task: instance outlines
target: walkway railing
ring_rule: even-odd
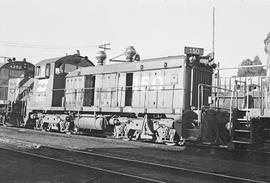
[[[108,106],[109,107],[122,107],[126,106],[137,107],[144,107],[146,108],[151,106],[153,108],[159,108],[161,103],[163,102],[166,108],[173,108],[177,99],[179,101],[184,99],[183,93],[181,94],[181,98],[175,98],[180,95],[176,93],[183,90],[184,92],[184,88],[178,88],[174,85],[154,85],[150,86],[133,86],[117,87],[95,88],[94,87],[88,88],[84,88],[76,89],[72,88],[66,90],[65,95],[65,102],[71,102],[78,101],[78,99],[79,95],[83,95],[82,98],[85,98],[88,92],[88,96],[92,96],[94,100],[98,100],[98,105],[96,101],[95,103],[96,107]],[[138,102],[130,101],[129,105],[125,105],[128,103],[126,100],[132,100],[139,100]],[[102,104],[102,100],[108,102],[106,105]],[[63,90],[63,89],[56,89],[52,91]],[[72,99],[66,99],[72,96]],[[138,106],[134,106],[136,102]],[[86,105],[83,106],[90,106],[90,104]],[[93,102],[89,102],[92,104],[93,106]]]

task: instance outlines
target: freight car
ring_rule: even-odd
[[[34,72],[34,65],[26,61],[26,58],[22,61],[17,61],[14,57],[13,59],[9,59],[7,63],[2,64],[0,67],[0,122],[1,124],[5,123],[5,125],[18,125],[17,123],[21,117],[25,112],[24,110],[26,105],[24,95],[27,89],[24,84],[28,83],[29,79],[33,78]],[[20,90],[16,90],[15,88],[20,88]]]
[[[110,132],[117,138],[139,139],[161,142],[178,142],[183,135],[182,120],[186,113],[198,105],[198,90],[197,88],[199,84],[211,85],[214,65],[209,57],[202,57],[202,49],[186,48],[186,55],[174,56],[150,59],[140,60],[138,54],[131,49],[127,59],[125,63],[115,64],[103,64],[103,61],[106,56],[102,51],[99,57],[101,65],[95,66],[89,60],[77,55],[70,56],[42,61],[37,64],[35,73],[33,95],[28,103],[27,110],[27,122],[26,126],[33,126],[36,128],[48,130],[56,130],[62,132],[73,131],[74,133],[85,132],[93,134]],[[211,93],[206,92],[202,95],[202,99],[206,99]],[[186,135],[188,138],[190,132],[194,133],[194,127],[192,131],[187,131]],[[196,133],[200,133],[200,128],[195,128]],[[207,106],[206,100],[203,100],[203,104]],[[198,122],[194,118],[193,125]]]

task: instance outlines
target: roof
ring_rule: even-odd
[[[59,57],[47,59],[41,61],[36,64],[37,65],[44,65],[50,63],[55,63],[61,65],[62,63],[66,63],[75,64],[81,66],[94,66],[94,65],[87,57],[83,57],[79,55],[75,54],[76,55],[68,55],[63,57]]]
[[[175,68],[184,67],[185,63],[185,56],[172,56],[168,57],[162,57],[158,58],[146,59],[141,61],[133,62],[127,62],[115,64],[102,65],[104,66],[99,65],[95,67],[91,67],[81,68],[70,73],[66,76],[69,77],[78,76],[78,72],[81,75],[100,74],[105,73],[126,72],[132,72],[144,70],[149,70],[162,69]],[[165,62],[166,64],[166,68],[165,67]]]
[[[80,66],[84,67],[89,66],[94,66],[94,64],[87,58],[89,57],[83,57],[79,55],[75,54],[76,55],[70,55],[63,57],[56,61],[58,62],[57,64],[61,65],[63,63],[67,63]]]
[[[183,55],[177,55],[173,56],[162,57],[152,58],[144,59],[141,61],[154,61],[163,60],[167,60],[179,58],[184,58],[187,56]]]
[[[43,60],[37,63],[36,65],[44,65],[48,63],[53,63],[60,59],[61,58],[63,57],[55,57],[57,58],[52,58]]]
[[[23,69],[25,70],[24,66],[26,65],[28,67],[33,67],[34,69],[34,65],[32,63],[23,61],[11,61],[13,62],[1,63],[0,64],[0,69],[4,68],[8,68],[10,70],[16,70],[20,69],[19,70]]]

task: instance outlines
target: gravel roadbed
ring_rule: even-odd
[[[166,150],[178,151],[182,151],[185,147],[175,146],[170,146],[163,144],[146,143],[133,141],[126,141],[121,139],[105,138],[88,136],[68,134],[55,133],[51,132],[31,130],[27,129],[10,127],[6,127],[0,126],[0,139],[6,138],[10,141],[14,140],[18,142],[21,141],[21,143],[31,143],[38,144],[44,146],[75,149],[81,149],[81,150],[85,149],[106,148],[136,148],[141,147],[152,148],[156,148]]]

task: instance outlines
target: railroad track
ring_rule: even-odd
[[[47,133],[45,134],[56,136],[67,137],[66,134],[60,133],[50,132],[46,132],[38,130],[29,129],[14,127],[5,127],[5,129],[16,131],[26,131],[44,134]],[[189,143],[185,146],[191,147],[207,149],[207,148],[216,149],[224,151],[230,151],[224,146],[216,146],[205,144],[199,144]],[[235,150],[235,152],[247,152],[264,156],[269,156],[270,154],[270,150],[265,150],[247,149],[243,150],[243,149],[241,150]],[[89,136],[77,135],[73,135],[75,136],[79,136],[85,138],[98,138],[100,137],[96,136]],[[149,147],[149,143],[146,143],[138,141],[129,141],[131,142],[143,144],[147,146],[148,145]],[[178,146],[170,146],[170,150],[174,149],[174,150],[178,149],[179,151],[180,147]],[[110,136],[106,136],[108,140],[109,139],[114,140],[118,140],[120,139],[116,139]],[[153,145],[159,145],[156,143],[150,143]],[[161,150],[162,148],[162,146],[161,145],[160,148]],[[163,148],[164,149],[165,149],[169,146]],[[100,138],[100,139],[104,139],[102,138]],[[1,125],[0,127],[1,129]],[[164,146],[166,146],[165,144]]]
[[[247,178],[239,177],[216,173],[214,173],[185,168],[166,165],[131,159],[128,159],[114,156],[101,154],[92,152],[88,152],[79,150],[71,150],[51,148],[42,148],[34,150],[21,150],[8,147],[0,147],[3,149],[17,153],[26,156],[44,160],[53,161],[58,163],[70,165],[75,167],[82,168],[104,172],[116,175],[141,182],[155,182],[159,183],[168,182],[228,182],[246,182],[265,183],[267,182]]]
[[[94,170],[107,173],[108,174],[114,174],[118,176],[123,177],[130,179],[132,179],[131,182],[149,182],[160,183],[164,183],[163,181],[142,177],[125,173],[117,172],[118,171],[113,171],[106,169],[101,168],[80,163],[57,158],[46,156],[40,154],[32,153],[5,147],[0,147],[0,149],[5,149],[3,150],[14,152],[12,153],[17,153],[24,156],[35,158],[37,161],[41,159],[44,160],[52,161],[64,165],[68,165],[73,167],[74,168],[83,168],[89,170]]]

